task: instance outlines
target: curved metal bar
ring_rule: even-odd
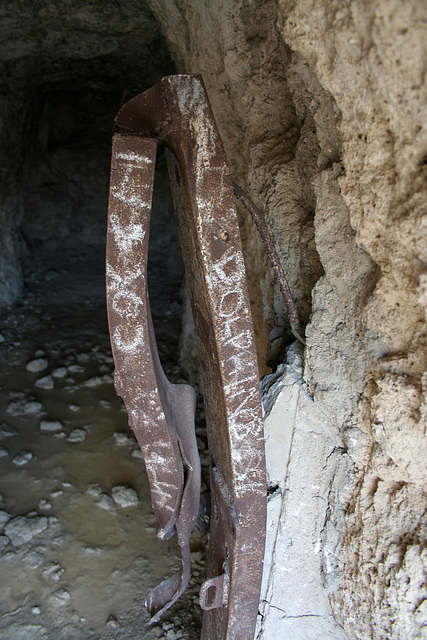
[[[125,140],[136,145],[151,137],[162,139],[169,150],[168,165],[189,291],[199,344],[210,456],[212,464],[212,515],[207,580],[202,589],[205,612],[202,636],[205,640],[247,640],[253,637],[258,609],[264,550],[266,507],[266,488],[262,415],[254,338],[233,189],[224,151],[201,78],[197,76],[178,75],[166,77],[156,86],[125,103],[116,119]],[[185,549],[193,524],[185,514],[195,496],[193,485],[186,501],[185,488],[177,516],[178,497],[182,487],[176,443],[186,439],[189,411],[185,411],[186,418],[170,429],[183,398],[178,396],[164,422],[158,420],[162,434],[162,441],[147,443],[145,434],[140,436],[145,460],[157,467],[151,471],[150,481],[163,482],[163,472],[169,471],[164,506],[168,504],[172,519],[160,512],[156,515],[164,530],[177,515],[175,525],[181,547]],[[138,396],[138,421],[147,428],[147,409],[151,420],[153,413],[144,397],[154,392],[151,376],[160,381],[155,369],[155,357],[149,358],[147,335],[145,328],[139,345],[152,372],[141,374],[139,389],[135,379],[125,390],[125,377],[120,372],[117,378],[118,391],[131,402]],[[147,602],[155,616],[169,606],[158,593]],[[170,452],[172,464],[154,465],[157,444]],[[175,596],[182,586],[185,571],[184,566],[179,585],[173,577],[165,588]],[[157,411],[175,391],[152,396]],[[209,597],[222,584],[221,596]],[[114,336],[115,317],[111,315],[110,326]],[[154,508],[162,502],[155,491]],[[141,313],[148,313],[148,305],[141,305]],[[141,258],[136,256],[132,261],[133,269]],[[171,476],[176,472],[179,478],[173,481]],[[148,190],[153,189],[150,176]]]

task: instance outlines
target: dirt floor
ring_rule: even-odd
[[[1,373],[0,406],[0,639],[5,640],[111,640],[200,638],[202,612],[198,605],[198,591],[203,578],[206,539],[193,536],[193,577],[186,594],[159,625],[149,629],[143,599],[150,589],[180,568],[179,549],[174,539],[164,542],[157,540],[146,475],[141,454],[129,426],[124,406],[113,390],[113,364],[109,343],[104,296],[103,267],[98,259],[88,263],[77,256],[67,264],[44,265],[27,275],[26,297],[3,317],[0,328],[0,361]],[[156,319],[165,370],[173,382],[182,380],[176,361],[176,338],[180,329],[179,291],[166,292],[161,273],[156,274],[153,298],[166,295],[167,303],[152,306],[163,311]],[[201,425],[197,429],[201,449],[206,448]],[[202,456],[202,463],[207,470],[207,455]]]

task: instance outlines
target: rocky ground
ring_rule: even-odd
[[[145,595],[160,581],[180,568],[179,550],[175,541],[162,542],[156,539],[156,532],[142,456],[127,423],[126,412],[113,387],[113,362],[109,346],[103,290],[103,274],[98,261],[91,270],[76,257],[70,270],[47,265],[27,276],[27,292],[24,300],[4,315],[1,325],[0,363],[2,374],[0,397],[0,608],[0,636],[3,640],[118,639],[166,638],[170,640],[200,638],[201,612],[196,597],[203,576],[206,540],[195,535],[193,542],[193,578],[187,593],[158,626],[147,628],[148,615],[143,605]],[[159,320],[163,322],[160,352],[169,355],[164,365],[173,382],[181,378],[170,343],[179,325],[179,299],[171,293],[166,311]],[[204,448],[203,429],[199,426],[199,443]]]

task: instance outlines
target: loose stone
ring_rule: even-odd
[[[77,428],[71,432],[67,439],[68,442],[73,443],[83,442],[85,440],[86,436],[87,435],[85,430],[83,429]]]
[[[0,458],[5,457],[7,457],[9,454],[8,450],[6,448],[2,447],[0,447]]]
[[[52,376],[48,375],[39,379],[35,382],[35,387],[45,390],[50,390],[54,388],[55,384]]]
[[[19,466],[23,466],[27,464],[33,457],[33,456],[32,452],[23,450],[25,451],[22,451],[13,458],[12,461],[15,465]]]
[[[11,518],[10,514],[7,512],[3,510],[0,510],[0,530],[4,530],[3,529],[6,524]]]
[[[138,504],[139,500],[136,492],[132,488],[124,486],[117,486],[112,488],[112,497],[115,503],[122,508],[132,507]]]
[[[29,361],[26,366],[27,371],[31,372],[32,373],[36,373],[44,371],[48,368],[48,361],[44,358],[36,358],[36,359]]]
[[[80,373],[84,372],[85,368],[77,364],[73,364],[68,367],[68,371],[73,374]]]
[[[48,528],[48,521],[47,517],[43,516],[28,517],[24,516],[19,516],[12,519],[5,525],[5,533],[12,542],[13,546],[18,547],[31,541],[34,537]]]
[[[113,435],[115,445],[120,446],[128,446],[132,445],[132,447],[135,443],[135,440],[129,436],[125,433],[121,432],[115,432]]]
[[[58,582],[64,572],[64,570],[60,564],[56,563],[48,563],[45,568],[42,572],[42,577],[46,580],[53,582]]]
[[[0,427],[0,441],[9,438],[18,434],[18,431],[12,426],[8,425],[4,422]]]
[[[21,399],[21,400],[12,401],[8,406],[6,410],[9,414],[17,416],[24,415],[39,415],[43,413],[43,404],[37,401]]]
[[[55,378],[63,378],[67,375],[68,371],[66,367],[58,367],[52,371],[52,376]]]
[[[105,511],[114,512],[116,511],[115,506],[114,500],[107,494],[103,493],[95,500],[95,504],[99,507],[105,510]]]
[[[52,503],[45,499],[41,499],[38,504],[38,509],[44,511],[50,511],[52,508]]]
[[[40,423],[40,431],[44,432],[45,433],[57,433],[63,430],[63,424],[59,421],[54,421],[42,420]]]

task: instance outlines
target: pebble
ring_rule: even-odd
[[[40,423],[40,431],[44,432],[45,433],[57,433],[63,430],[63,424],[59,421],[54,421],[42,420]]]
[[[5,340],[5,336],[4,338],[3,334],[0,333],[0,343],[3,343]]]
[[[35,387],[45,390],[50,390],[54,388],[55,384],[55,383],[52,376],[50,374],[39,379],[35,382]]]
[[[11,515],[7,512],[3,510],[0,510],[0,530],[2,530],[7,522],[11,519]]]
[[[55,596],[60,602],[65,604],[65,603],[70,601],[71,597],[71,596],[68,590],[64,588],[59,590],[55,593]]]
[[[85,439],[87,434],[85,430],[84,429],[76,428],[70,434],[67,439],[68,442],[75,443],[83,442]]]
[[[63,378],[67,375],[68,371],[66,367],[58,367],[52,371],[52,376],[55,378]]]
[[[112,406],[110,402],[104,400],[100,400],[99,405],[103,408],[109,410],[107,409],[111,409],[111,405]]]
[[[12,401],[8,406],[6,410],[9,414],[14,415],[38,415],[43,413],[43,406],[41,402],[36,401],[21,399],[23,400]]]
[[[105,511],[114,512],[116,511],[115,507],[115,503],[113,499],[108,495],[109,494],[103,493],[95,500],[95,504],[99,507],[105,510]]]
[[[115,503],[122,508],[131,507],[137,505],[139,501],[138,496],[134,489],[124,486],[115,486],[112,490],[112,497]]]
[[[2,447],[0,447],[0,458],[3,457],[7,457],[9,454],[8,450],[6,448]]]
[[[96,497],[100,496],[103,492],[103,488],[101,484],[97,483],[91,483],[87,485],[86,490],[86,494],[91,496]]]
[[[23,466],[27,464],[33,457],[33,456],[32,452],[23,450],[12,459],[12,461],[15,465],[19,466]]]
[[[63,495],[64,492],[61,490],[56,490],[51,493],[50,496],[53,499],[55,499]]]
[[[46,580],[53,582],[58,582],[64,572],[64,570],[60,564],[52,562],[47,564],[45,568],[42,572],[42,577]]]
[[[44,564],[45,559],[43,554],[36,550],[31,549],[23,555],[23,560],[27,568],[32,570],[36,569]]]
[[[39,615],[41,614],[41,610],[40,606],[36,606],[38,605],[31,607],[31,613],[34,615]]]
[[[50,511],[52,508],[52,503],[45,499],[41,499],[38,504],[38,509],[44,511]]]
[[[8,425],[4,423],[0,425],[0,440],[4,440],[8,438],[12,437],[18,434],[18,431],[12,426]]]
[[[101,377],[100,376],[96,376],[86,380],[83,384],[83,386],[91,388],[92,387],[98,386],[102,384],[103,382]]]
[[[90,357],[89,354],[85,353],[81,353],[77,355],[77,362],[81,363],[85,363],[89,361]]]
[[[76,364],[71,364],[73,365],[68,366],[68,371],[73,374],[80,373],[84,372],[85,368],[80,365]]]
[[[132,438],[127,434],[123,432],[115,432],[113,435],[115,445],[120,446],[125,446],[134,445],[136,441]]]
[[[0,552],[1,554],[8,545],[10,541],[8,537],[4,535],[0,535]]]
[[[44,358],[44,357],[46,354],[44,350],[42,349],[40,349],[36,351],[34,355],[35,358]]]
[[[18,547],[31,541],[33,537],[41,533],[48,528],[48,518],[44,516],[26,517],[28,516],[19,516],[11,519],[5,526],[5,533],[12,542],[14,547]]]
[[[143,459],[143,455],[141,450],[139,447],[135,447],[131,454],[132,456],[133,457],[137,459]]]
[[[80,406],[75,404],[71,404],[70,406],[69,404],[69,410],[71,410],[73,412],[78,412],[80,410]]]
[[[32,373],[36,373],[44,371],[48,368],[48,363],[47,359],[43,358],[36,358],[36,359],[29,361],[26,366],[27,371],[28,371]]]

